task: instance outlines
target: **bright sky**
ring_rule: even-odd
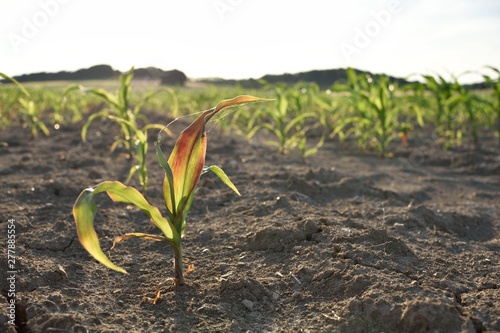
[[[402,77],[415,73],[459,74],[467,70],[481,71],[486,64],[500,69],[500,0],[353,0],[349,1],[317,0],[302,1],[288,0],[161,0],[126,1],[68,0],[0,0],[0,72],[13,75],[45,71],[74,70],[98,64],[108,64],[123,72],[132,66],[139,67],[155,66],[167,70],[176,68],[185,72],[188,77],[258,78],[266,74],[292,73],[311,70],[350,67]],[[478,75],[463,76],[462,82],[472,82],[480,80]]]

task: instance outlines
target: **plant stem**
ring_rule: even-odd
[[[182,249],[182,245],[181,243],[177,245],[179,246],[173,246],[174,252],[174,267],[175,273],[174,284],[177,286],[181,286],[185,284],[183,276],[183,262]]]

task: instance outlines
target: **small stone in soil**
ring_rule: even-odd
[[[254,303],[251,301],[247,299],[244,299],[242,302],[242,303],[249,311],[253,311],[253,309]]]

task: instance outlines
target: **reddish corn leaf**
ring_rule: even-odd
[[[216,113],[225,108],[253,102],[265,101],[268,100],[247,95],[243,95],[228,100],[224,100],[218,103],[216,107],[205,111],[183,131],[179,137],[173,150],[168,160],[172,173],[172,180],[165,176],[163,191],[165,198],[165,202],[169,211],[174,215],[175,221],[174,223],[179,231],[189,204],[192,193],[202,173],[205,162],[206,148],[207,143],[205,125]],[[173,184],[169,183],[173,180]]]

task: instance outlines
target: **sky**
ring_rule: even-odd
[[[108,64],[119,70],[152,66],[166,70],[179,69],[192,79],[214,77],[230,79],[259,78],[266,74],[278,74],[349,67],[401,77],[418,74],[460,75],[468,70],[474,72],[459,77],[461,82],[467,83],[481,81],[477,72],[491,74],[483,66],[500,67],[500,0],[353,0],[349,1],[327,0],[183,0],[104,1],[90,0],[0,0],[0,71],[12,76],[37,72],[73,71],[99,64]]]

